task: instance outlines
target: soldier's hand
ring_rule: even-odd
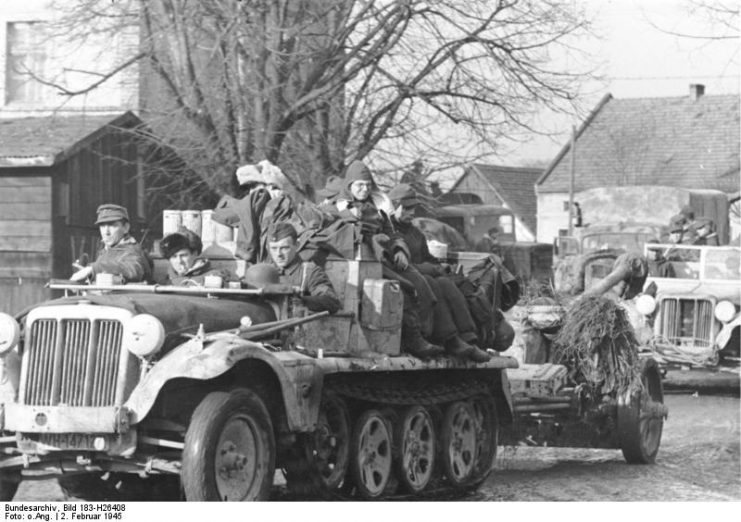
[[[407,268],[409,264],[409,260],[404,252],[398,251],[394,256],[394,264],[398,269],[403,270]]]
[[[76,272],[70,277],[70,281],[80,281],[84,280],[88,278],[93,274],[93,270],[92,266],[88,266]]]

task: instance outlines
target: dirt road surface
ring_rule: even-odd
[[[650,466],[626,465],[619,450],[600,450],[516,447],[500,448],[495,471],[479,491],[464,500],[473,501],[718,501],[741,500],[740,420],[739,399],[735,397],[711,396],[694,396],[690,394],[669,394],[665,401],[670,411],[656,465]],[[14,500],[57,501],[66,500],[55,480],[23,482]]]

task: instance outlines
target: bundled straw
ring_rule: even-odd
[[[638,344],[632,327],[624,311],[615,301],[603,296],[588,296],[577,300],[569,308],[562,327],[555,340],[555,362],[563,364],[572,369],[574,381],[587,383],[594,388],[600,387],[602,393],[607,394],[614,392],[621,394],[640,383],[640,370],[638,352]]]

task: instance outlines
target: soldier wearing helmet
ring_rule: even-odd
[[[69,278],[73,281],[82,281],[101,273],[113,274],[122,283],[149,281],[151,277],[151,262],[140,245],[130,234],[130,225],[128,212],[125,207],[115,204],[103,204],[98,207],[95,225],[99,227],[101,238],[101,244],[94,263],[79,270]]]
[[[329,279],[323,269],[311,261],[302,261],[298,254],[298,235],[294,227],[289,223],[278,223],[271,227],[268,233],[268,247],[273,266],[276,268],[280,283],[299,288],[301,300],[308,310],[317,312],[326,311],[334,313],[340,309],[341,305]],[[257,277],[262,278],[270,278],[270,274],[263,269]],[[258,281],[251,280],[252,274],[248,274],[248,284],[255,285]],[[260,265],[255,265],[247,271],[255,272]]]

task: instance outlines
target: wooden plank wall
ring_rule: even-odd
[[[0,310],[10,313],[16,313],[26,307],[50,297],[50,292],[45,287],[51,275],[52,226],[51,221],[51,179],[47,176],[21,175],[16,171],[11,171],[9,175],[0,177]]]

